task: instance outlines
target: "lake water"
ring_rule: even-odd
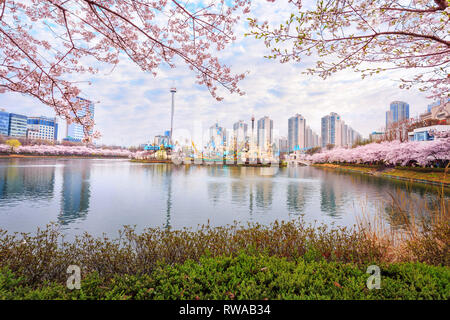
[[[411,203],[425,204],[436,198],[437,187],[403,182],[385,178],[306,167],[272,168],[259,168],[216,166],[179,166],[164,164],[148,164],[132,163],[127,160],[64,159],[27,158],[23,159],[0,159],[0,228],[13,232],[32,232],[52,221],[58,223],[64,232],[70,235],[79,234],[85,231],[95,235],[115,235],[123,225],[135,225],[139,231],[147,227],[162,227],[183,228],[209,223],[214,226],[230,224],[234,222],[256,222],[267,224],[276,220],[296,219],[301,215],[307,220],[339,225],[352,226],[360,213],[373,214],[381,210],[389,223],[396,223],[383,200],[389,199],[392,194],[400,194]]]

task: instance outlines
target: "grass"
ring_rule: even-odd
[[[450,268],[431,266],[421,263],[399,263],[381,266],[381,288],[369,290],[366,285],[369,276],[366,272],[366,268],[357,265],[326,261],[323,257],[312,255],[294,260],[261,254],[242,252],[235,256],[202,256],[198,261],[190,260],[177,264],[159,264],[150,274],[133,274],[117,275],[111,278],[102,278],[95,272],[86,275],[82,281],[80,290],[69,290],[63,284],[56,282],[49,282],[37,287],[30,286],[27,280],[17,276],[6,268],[0,270],[0,299],[118,299],[122,300],[137,299],[167,299],[171,300],[186,299],[223,299],[227,300],[254,299],[258,300],[273,299],[431,299],[449,300],[450,296]]]
[[[395,177],[402,178],[414,181],[418,181],[422,182],[427,181],[431,182],[438,183],[450,184],[450,175],[445,172],[442,168],[434,168],[437,170],[432,170],[432,168],[409,168],[403,167],[387,168],[379,171],[380,167],[375,165],[369,165],[339,164],[335,164],[328,163],[324,164],[314,164],[315,167],[327,168],[356,171],[368,174],[390,177]]]
[[[416,180],[423,180],[450,184],[450,176],[445,174],[444,172],[419,172],[414,170],[398,169],[395,168],[381,173],[382,176],[385,175],[393,176]]]

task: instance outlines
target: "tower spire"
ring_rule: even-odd
[[[171,94],[172,92],[172,97],[171,114],[171,119],[170,136],[170,145],[174,146],[173,145],[173,126],[174,108],[174,96],[177,91],[175,87],[173,86],[170,90]]]

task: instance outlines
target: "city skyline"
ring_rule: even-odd
[[[373,130],[368,137],[364,137],[343,120],[337,112],[332,112],[328,115],[321,116],[320,134],[315,133],[302,115],[298,113],[287,119],[288,127],[287,132],[280,132],[273,123],[274,123],[270,116],[265,116],[256,121],[254,142],[256,146],[260,147],[259,139],[267,140],[266,145],[278,144],[280,139],[285,138],[289,152],[297,150],[305,149],[317,146],[323,147],[328,144],[332,144],[338,146],[351,146],[356,140],[369,138],[374,132]],[[251,130],[247,121],[241,119],[233,123],[232,127],[219,126],[219,122],[217,119],[212,126],[202,124],[202,141],[194,141],[195,135],[191,133],[186,136],[175,136],[175,140],[179,145],[183,140],[190,145],[193,141],[197,144],[206,144],[205,147],[216,146],[214,135],[219,135],[222,142],[226,145],[232,143],[236,139],[237,144],[241,146],[251,141]],[[41,121],[52,120],[55,126],[54,139],[60,141],[64,140],[75,141],[81,141],[82,138],[76,140],[68,133],[77,131],[79,134],[81,129],[73,128],[75,125],[81,128],[81,125],[75,124],[66,125],[63,120],[65,127],[63,135],[60,123],[58,129],[58,117],[50,118],[43,116],[31,116],[12,113],[0,108],[0,136],[4,130],[8,130],[7,124],[3,124],[1,120],[5,117],[24,118],[26,124],[26,118],[31,119],[40,119]],[[163,144],[164,139],[170,140],[170,130],[164,130],[164,134],[160,133],[156,135],[147,137],[145,142],[141,142],[136,145],[152,144],[156,145],[165,144],[169,145],[169,142]],[[40,137],[30,135],[35,129],[29,120],[22,137],[53,140],[47,137]],[[406,102],[398,101],[391,101],[390,106],[391,110],[386,112],[386,120],[388,115],[392,110],[392,105],[405,104],[408,108],[408,114],[409,110],[409,106]],[[264,127],[260,133],[259,128],[264,121],[268,121],[269,132],[264,133]],[[90,101],[83,98],[79,99],[89,101],[89,110],[92,119],[94,116],[94,104]],[[427,110],[434,106],[440,106],[435,102],[427,106]],[[330,119],[335,121],[328,120],[328,126],[326,130],[324,127],[324,120]],[[301,120],[300,127],[294,123],[297,119]],[[254,116],[253,114],[248,123],[254,122]],[[84,115],[84,109],[80,112]],[[328,135],[323,133],[328,131]],[[206,141],[204,140],[207,134]],[[269,136],[267,139],[265,135]]]
[[[159,135],[163,132],[167,131],[170,126],[170,96],[166,92],[167,98],[167,115],[161,115],[161,121],[159,121],[158,129],[152,128],[151,134],[145,135],[142,140],[131,140],[124,137],[115,142],[105,135],[104,131],[101,129],[102,125],[96,120],[96,124],[94,130],[101,130],[102,137],[96,143],[103,144],[121,145],[126,147],[135,146],[150,141],[155,136]],[[353,129],[361,133],[364,138],[368,138],[373,131],[379,131],[384,129],[386,120],[386,110],[395,100],[391,100],[381,109],[372,114],[371,119],[380,119],[375,127],[363,126],[362,130],[355,129],[355,125],[353,123]],[[274,138],[288,135],[288,125],[283,123],[282,115],[287,119],[293,114],[298,112],[292,112],[291,114],[281,115],[281,114],[270,115],[276,124],[274,128],[276,132]],[[174,132],[176,138],[178,130],[192,130],[193,125],[199,121],[190,117],[189,121],[174,118]],[[409,101],[404,101],[409,105],[410,113],[410,117],[416,117],[420,114],[427,111],[430,105],[434,105],[435,101],[427,101],[426,105],[412,107]],[[324,114],[320,114],[315,117],[317,121],[313,118],[309,118],[308,124],[313,132],[321,133],[321,126],[320,121]],[[222,123],[223,127],[232,129],[234,124],[237,120],[233,120],[234,116],[227,115],[224,119],[220,120],[220,116],[215,119]],[[14,110],[23,108],[8,108],[3,104],[1,98],[9,94],[3,94],[0,98],[0,109],[5,109],[8,113],[25,114],[22,112],[14,112]],[[53,110],[42,105],[40,109],[42,115],[48,117],[55,117]],[[246,124],[251,124],[251,113],[240,113],[241,117],[236,119],[243,120]],[[65,121],[60,121],[60,131],[59,136],[66,136],[67,128]],[[206,131],[213,119],[208,118],[202,120],[203,128]],[[345,113],[347,120],[356,117],[350,113]],[[328,113],[335,112],[341,114],[337,107]],[[257,120],[265,114],[258,116],[258,112],[255,112]],[[35,109],[24,108],[25,110],[30,110],[36,114]],[[98,109],[96,105],[96,119]],[[176,99],[183,98],[179,95]],[[108,144],[106,141],[112,141]]]

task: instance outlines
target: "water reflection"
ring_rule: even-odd
[[[55,166],[50,166],[28,165],[24,164],[20,165],[17,161],[13,161],[10,166],[0,166],[0,206],[17,204],[24,200],[31,200],[35,201],[40,200],[48,200],[53,197],[55,181]]]
[[[173,207],[173,199],[172,181],[177,174],[182,173],[187,174],[190,170],[189,166],[176,166],[160,164],[156,164],[152,165],[144,165],[146,166],[136,165],[129,167],[137,177],[144,175],[146,180],[150,185],[151,187],[155,186],[159,192],[157,195],[153,194],[153,190],[147,190],[152,193],[148,196],[156,196],[154,200],[147,199],[147,209],[151,215],[157,201],[164,204],[164,213],[165,217],[164,222],[164,228],[169,229],[172,227],[171,222],[171,218]]]
[[[161,171],[159,172],[164,172],[164,180],[165,188],[167,191],[166,214],[166,221],[165,228],[168,229],[171,227],[171,220],[172,198],[172,170],[168,170],[166,171]]]
[[[226,196],[227,187],[225,183],[221,182],[208,182],[208,197],[214,206],[218,204],[218,202]]]
[[[363,212],[369,214],[382,213],[385,220],[394,226],[401,226],[405,220],[405,211],[413,214],[406,215],[406,220],[416,219],[436,202],[438,187],[417,184],[348,172],[325,170],[310,167],[282,168],[275,170],[268,168],[205,166],[180,166],[160,164],[141,164],[113,161],[76,160],[0,159],[0,228],[7,226],[10,230],[31,232],[35,229],[22,229],[24,219],[31,225],[42,225],[56,220],[68,230],[75,229],[101,233],[106,230],[117,230],[124,224],[142,227],[162,226],[168,228],[196,227],[209,221],[214,225],[226,225],[236,220],[241,222],[252,221],[266,224],[276,219],[285,220],[302,214],[307,220],[351,226],[355,223],[355,214]],[[391,195],[403,205],[392,205]]]
[[[290,213],[295,215],[303,212],[305,204],[306,199],[305,198],[306,192],[307,194],[306,186],[302,184],[294,182],[289,182],[287,188],[287,195],[286,204]]]
[[[321,197],[320,203],[322,211],[335,218],[339,216],[340,208],[338,204],[342,202],[342,194],[340,189],[336,190],[336,185],[327,183],[321,183],[320,193]],[[342,188],[342,186],[340,185],[337,187]]]
[[[264,178],[256,184],[256,206],[262,210],[267,210],[265,211],[271,210],[271,208],[273,197],[273,183],[272,179],[268,178]]]
[[[90,174],[91,166],[82,161],[77,161],[63,167],[63,179],[61,203],[61,208],[60,213],[58,216],[58,220],[61,225],[66,225],[78,219],[85,219],[89,211],[90,189]]]

